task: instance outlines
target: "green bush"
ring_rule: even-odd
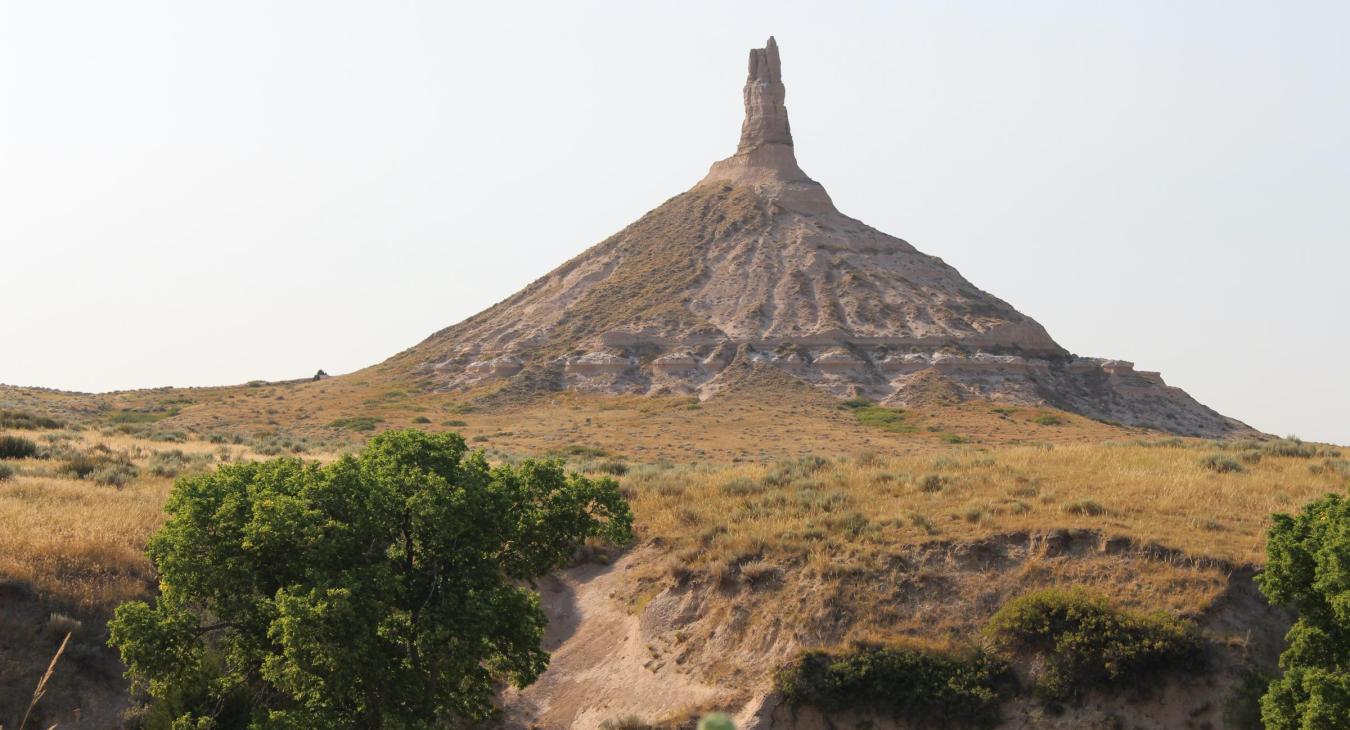
[[[1044,669],[1036,679],[1035,694],[1046,701],[1074,699],[1093,687],[1132,684],[1156,680],[1169,671],[1194,671],[1203,667],[1205,659],[1204,644],[1194,624],[1159,613],[1141,614],[1117,609],[1105,598],[1079,590],[1050,589],[1021,596],[1005,604],[990,620],[985,631],[995,648],[1013,656],[1036,656],[1043,660]]]
[[[1045,414],[1034,419],[1034,422],[1040,425],[1047,426],[1054,426],[1063,425],[1066,421],[1061,417],[1050,414]]]
[[[541,646],[547,620],[530,580],[569,563],[578,547],[593,537],[621,543],[631,539],[632,514],[613,481],[568,474],[558,460],[493,466],[455,435],[403,430],[376,435],[359,455],[347,455],[325,465],[290,458],[227,465],[209,473],[177,480],[164,508],[169,517],[147,547],[160,586],[153,604],[135,601],[119,605],[109,626],[109,644],[119,651],[134,686],[149,693],[154,705],[171,705],[172,728],[218,727],[220,707],[242,699],[245,720],[229,727],[431,729],[489,717],[500,685],[528,686],[546,668],[549,657]]]
[[[1345,728],[1350,717],[1350,499],[1333,493],[1307,505],[1299,515],[1275,514],[1268,532],[1267,565],[1257,577],[1258,586],[1272,604],[1293,608],[1299,616],[1286,636],[1288,646],[1278,661],[1284,675],[1272,683],[1261,701],[1262,719],[1269,730],[1302,730],[1308,728]]]
[[[0,481],[5,481],[11,479],[17,471],[13,467],[7,464],[0,463]]]
[[[847,652],[833,655],[822,651],[806,651],[778,673],[776,679],[777,688],[789,703],[814,705],[828,711],[872,707],[915,721],[923,722],[932,720],[990,726],[999,722],[998,705],[1011,686],[1011,674],[1007,664],[999,658],[976,649],[950,654],[919,648],[858,645]]]
[[[31,430],[64,428],[64,422],[22,411],[0,409],[0,429]]]
[[[429,424],[432,422],[431,419],[425,416],[420,415],[412,418],[412,423],[417,424]]]
[[[1235,460],[1219,454],[1211,454],[1202,459],[1201,464],[1204,468],[1220,473],[1234,473],[1243,471],[1243,467]]]
[[[31,440],[21,437],[6,435],[0,437],[0,459],[11,459],[36,458],[39,452],[36,444]]]
[[[364,432],[368,431],[372,431],[381,423],[383,419],[375,417],[365,416],[358,416],[336,419],[328,425],[333,428],[338,428]]]
[[[450,419],[442,422],[442,425],[446,427],[462,427],[467,426],[467,422],[457,419]]]

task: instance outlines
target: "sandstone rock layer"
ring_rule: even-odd
[[[967,281],[952,266],[838,211],[823,187],[798,167],[789,128],[778,46],[771,37],[765,48],[752,50],[744,95],[746,113],[736,154],[714,164],[702,181],[499,304],[441,332],[389,361],[440,389],[469,389],[493,384],[529,391],[564,388],[607,393],[685,393],[712,398],[722,386],[728,367],[769,364],[839,396],[861,396],[896,405],[919,403],[939,385],[944,392],[1021,404],[1048,404],[1094,417],[1195,435],[1222,436],[1248,428],[1203,406],[1153,373],[1135,371],[1129,362],[1075,357],[1058,345],[1039,323]]]

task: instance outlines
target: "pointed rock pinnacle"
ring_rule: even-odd
[[[713,165],[704,181],[749,185],[790,209],[810,213],[836,211],[824,188],[807,176],[797,164],[785,104],[785,88],[782,81],[779,49],[774,38],[770,36],[765,47],[750,50],[748,75],[743,93],[745,112],[739,145],[734,155]]]
[[[778,48],[775,40],[771,35],[765,48],[750,50],[748,77],[744,89],[745,117],[737,153],[746,153],[766,144],[793,145],[784,101],[785,91],[781,76],[781,63]]]

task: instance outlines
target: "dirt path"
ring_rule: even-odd
[[[632,715],[650,723],[699,706],[717,696],[719,689],[705,685],[684,673],[675,662],[652,648],[642,637],[639,619],[614,603],[610,596],[620,587],[623,573],[642,558],[633,552],[610,566],[585,565],[544,579],[539,586],[544,609],[551,621],[543,645],[553,654],[549,669],[536,683],[522,691],[508,691],[503,697],[506,728],[598,728],[602,722]]]

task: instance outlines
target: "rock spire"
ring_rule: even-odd
[[[785,96],[778,45],[771,35],[764,48],[750,50],[748,74],[743,93],[745,113],[740,140],[735,155],[714,164],[703,181],[748,186],[789,209],[812,214],[837,211],[824,188],[806,175],[797,164],[784,100]]]
[[[781,61],[775,39],[771,35],[764,48],[750,50],[748,78],[744,90],[745,116],[737,154],[748,153],[764,145],[773,144],[793,146],[784,100],[785,90],[781,76]]]

